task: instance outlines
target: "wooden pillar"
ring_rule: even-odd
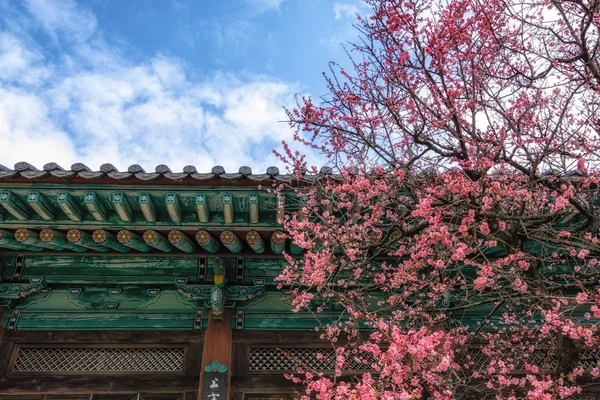
[[[4,332],[2,328],[2,324],[4,319],[5,313],[5,309],[0,309],[0,342],[2,342],[2,340]],[[1,364],[0,367],[1,369]]]
[[[214,320],[212,311],[210,311],[208,319],[208,326],[205,332],[203,349],[202,364],[198,394],[198,399],[202,400],[204,369],[205,366],[216,360],[227,367],[227,398],[218,400],[229,400],[231,396],[231,380],[232,358],[232,332],[230,320],[230,313],[225,309],[222,320]]]

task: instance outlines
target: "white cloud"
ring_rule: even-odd
[[[0,32],[0,81],[13,82],[29,85],[39,83],[42,79],[47,78],[50,74],[49,68],[43,66],[43,56],[27,46],[15,36],[4,32]]]
[[[186,165],[194,165],[201,171],[208,171],[214,165],[221,164],[229,171],[235,171],[242,165],[249,165],[258,172],[279,161],[270,153],[283,140],[291,141],[292,133],[286,123],[282,105],[294,105],[293,94],[300,89],[295,85],[264,76],[246,76],[218,73],[192,80],[187,65],[177,59],[161,53],[141,62],[129,59],[122,49],[103,40],[94,15],[71,2],[47,2],[40,0],[30,0],[28,4],[30,11],[48,32],[64,35],[65,42],[73,45],[53,62],[43,59],[43,48],[34,42],[25,45],[9,32],[0,32],[0,74],[11,78],[0,82],[0,163],[10,166],[19,161],[28,161],[39,168],[51,160],[67,168],[74,162],[83,162],[94,169],[109,161],[122,170],[137,162],[150,171],[163,162],[178,172]],[[28,74],[35,86],[24,86],[18,79]]]
[[[28,161],[37,162],[39,167],[50,160],[59,158],[69,165],[76,161],[76,152],[72,141],[64,131],[60,130],[48,116],[49,110],[46,104],[37,96],[28,93],[20,89],[8,87],[10,88],[0,88],[0,163],[11,165],[19,161]]]
[[[359,9],[356,5],[352,4],[344,3],[334,3],[333,9],[335,14],[336,19],[348,18],[355,19],[357,14],[359,13]]]
[[[261,12],[273,10],[278,11],[283,0],[245,0],[247,3],[257,8]]]
[[[94,15],[84,8],[78,6],[74,0],[27,0],[26,5],[29,11],[41,24],[50,34],[55,35],[59,33],[65,34],[66,38],[79,42],[87,39],[93,34],[97,27],[97,21]]]

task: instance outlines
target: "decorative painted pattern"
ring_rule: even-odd
[[[156,222],[156,213],[153,202],[152,198],[148,192],[142,192],[139,196],[138,201],[139,207],[142,214],[146,222]]]
[[[195,246],[193,242],[182,232],[178,230],[171,230],[168,236],[169,242],[182,251],[189,253],[193,253],[195,250]]]
[[[96,243],[101,244],[105,243],[107,240],[107,232],[104,230],[98,229],[100,230],[95,230],[92,235],[93,239]]]
[[[224,223],[227,224],[232,224],[233,222],[233,195],[230,193],[223,193],[222,197],[223,207],[223,213]]]
[[[95,243],[108,247],[119,252],[129,252],[131,248],[121,245],[115,237],[111,233],[107,231],[102,229],[98,229],[92,233],[92,237]]]
[[[201,193],[197,193],[195,199],[196,210],[199,222],[204,223],[209,223],[209,211],[208,211],[206,195]]]
[[[286,243],[286,237],[284,233],[280,231],[277,231],[272,234],[270,242],[271,248],[274,253],[278,254],[282,254],[285,249]]]
[[[68,191],[58,192],[57,199],[57,203],[63,212],[67,217],[73,221],[78,222],[82,221],[82,214],[80,208],[76,205]]]
[[[249,247],[253,249],[256,253],[263,253],[265,249],[265,244],[261,237],[259,233],[255,231],[249,231],[246,235],[246,242],[248,243]]]
[[[41,231],[39,236],[42,241],[46,242],[50,242],[53,240],[54,236],[54,231],[51,229],[46,228]]]
[[[169,217],[173,223],[180,224],[181,222],[181,213],[178,199],[176,193],[167,193],[165,197],[165,204]]]
[[[24,228],[20,228],[15,231],[15,239],[20,242],[26,242],[30,237],[30,232],[28,229]]]
[[[30,207],[43,219],[49,221],[54,220],[55,216],[48,202],[44,197],[39,191],[33,191],[28,194],[27,201]]]
[[[0,205],[7,211],[15,218],[19,220],[26,220],[30,217],[24,205],[21,200],[17,197],[10,191],[2,191],[0,194]]]
[[[259,223],[259,197],[257,193],[251,193],[248,198],[249,206],[249,221],[251,224],[255,224]]]
[[[131,216],[131,211],[127,203],[125,195],[123,192],[117,192],[112,195],[111,202],[121,221],[124,222],[131,222],[132,217]]]
[[[227,247],[232,253],[237,253],[242,250],[242,244],[238,237],[236,236],[234,232],[230,231],[223,231],[220,236],[221,241],[225,247]]]
[[[201,230],[196,233],[195,237],[198,244],[205,250],[211,253],[216,253],[220,248],[218,241],[214,239],[214,237],[204,230]]]
[[[97,199],[97,194],[94,192],[86,192],[84,196],[84,204],[85,206],[96,221],[102,222],[106,221],[106,211],[102,205]]]
[[[77,243],[81,241],[82,237],[82,232],[78,229],[72,228],[74,229],[70,229],[67,233],[67,239],[71,242],[76,244]]]
[[[145,243],[139,235],[135,233],[128,230],[120,230],[117,235],[117,240],[122,244],[126,246],[139,251],[146,252],[150,250],[150,246]]]
[[[164,252],[168,252],[172,251],[172,246],[167,239],[157,232],[153,230],[146,230],[143,235],[143,239],[145,243],[151,246]]]

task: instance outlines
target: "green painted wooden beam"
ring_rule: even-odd
[[[122,192],[114,192],[111,197],[111,201],[112,205],[116,212],[122,222],[132,222],[132,212],[127,201],[125,194]]]
[[[138,204],[141,212],[146,222],[156,222],[156,212],[154,204],[150,193],[146,192],[141,192],[138,199]]]
[[[92,237],[95,243],[106,247],[110,248],[119,252],[129,252],[131,249],[128,247],[121,245],[113,234],[107,231],[102,229],[98,229],[92,233]]]
[[[77,312],[62,313],[58,312],[47,312],[41,314],[37,312],[21,312],[16,325],[16,330],[47,330],[51,329],[60,330],[157,330],[192,330],[194,326],[195,311],[191,310],[187,312],[172,313],[158,312],[149,313],[129,312],[122,312],[117,310],[113,311]]]
[[[20,228],[15,231],[15,239],[19,242],[26,245],[31,245],[39,247],[42,247],[54,250],[63,251],[64,247],[53,243],[47,242],[42,241],[40,237],[38,232],[30,229],[24,228]]]
[[[218,241],[211,235],[207,231],[203,230],[199,230],[195,236],[197,243],[206,251],[211,253],[215,253],[219,251],[220,245]]]
[[[143,239],[145,243],[155,248],[164,252],[172,252],[172,246],[168,240],[168,239],[154,230],[146,230],[143,235]]]
[[[234,216],[233,212],[234,206],[233,201],[233,195],[230,193],[223,193],[222,197],[223,207],[223,213],[224,223],[227,224],[232,224],[233,222],[233,216]]]
[[[224,246],[234,253],[237,253],[241,251],[243,246],[242,243],[235,233],[231,231],[223,231],[220,236],[220,239]]]
[[[184,233],[178,230],[171,230],[168,237],[170,243],[182,251],[188,253],[192,253],[196,250],[196,246]]]
[[[182,220],[181,215],[181,211],[177,194],[173,192],[168,192],[165,197],[165,205],[168,215],[172,222],[176,224],[180,224]]]
[[[73,228],[67,232],[66,237],[69,242],[82,247],[93,250],[101,252],[105,252],[109,250],[109,248],[96,244],[90,234],[84,231],[77,229]]]
[[[254,231],[249,231],[246,236],[246,242],[248,243],[249,247],[253,249],[256,253],[263,253],[265,249],[265,244],[258,232]]]
[[[18,220],[26,220],[29,218],[29,214],[25,205],[13,192],[7,190],[0,192],[0,205],[9,213]]]
[[[208,223],[210,216],[207,204],[206,194],[201,193],[197,193],[195,198],[196,214],[197,212],[198,221],[202,223]]]
[[[259,221],[259,195],[256,193],[252,193],[248,195],[249,211],[249,223],[252,224],[257,224]]]
[[[277,231],[272,234],[270,241],[270,246],[273,252],[277,254],[282,254],[285,249],[286,243],[286,238],[284,233],[280,231]]]
[[[147,252],[152,248],[147,244],[145,243],[141,236],[135,233],[128,230],[122,230],[117,233],[117,238],[120,244],[142,252]]]
[[[90,213],[96,221],[102,222],[106,221],[107,217],[107,213],[106,209],[103,204],[98,198],[97,193],[93,191],[85,192],[84,199],[84,204]]]
[[[69,192],[65,191],[60,191],[57,196],[57,203],[63,212],[67,217],[73,221],[77,222],[81,222],[83,220],[81,208],[77,204],[73,199]]]
[[[79,246],[71,242],[67,239],[67,235],[63,232],[46,228],[40,232],[39,237],[42,242],[48,243],[74,251],[79,252],[83,252],[86,250],[85,247]]]
[[[42,219],[47,221],[51,221],[55,219],[55,212],[52,206],[42,193],[39,191],[30,191],[27,197],[27,202],[31,209],[39,215]]]
[[[41,251],[45,249],[38,246],[30,245],[19,242],[15,239],[14,232],[4,229],[0,229],[0,246],[13,250],[22,250]]]

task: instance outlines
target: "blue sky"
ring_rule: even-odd
[[[319,96],[327,93],[321,74],[330,60],[343,61],[345,56],[340,43],[355,40],[357,35],[352,27],[357,12],[365,13],[365,6],[358,0],[126,0],[88,0],[80,2],[68,0],[0,0],[0,163],[10,167],[19,161],[27,161],[40,168],[51,160],[67,168],[74,162],[84,162],[94,170],[107,161],[122,169],[137,162],[149,171],[162,162],[177,171],[190,164],[205,171],[218,164],[232,171],[245,164],[259,171],[278,162],[270,152],[283,140],[291,140],[292,132],[284,122],[283,106],[293,106],[295,93]],[[317,155],[310,155],[314,164],[322,163]]]

